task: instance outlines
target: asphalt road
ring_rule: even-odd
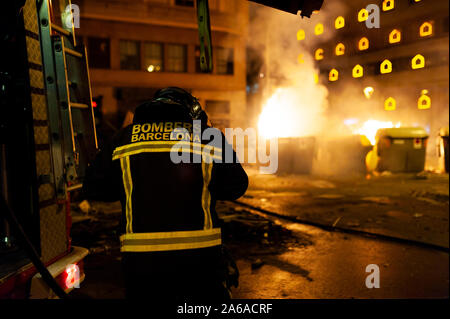
[[[249,170],[250,180],[250,185],[249,189],[240,201],[247,204],[264,209],[271,212],[326,226],[335,226],[341,228],[362,231],[421,242],[446,248],[449,248],[449,181],[448,174],[443,175],[435,174],[423,174],[418,176],[414,174],[404,174],[381,176],[371,176],[370,180],[362,176],[354,176],[347,178],[331,177],[327,178],[302,175],[288,175],[282,176],[257,174],[255,170]]]
[[[321,298],[449,298],[448,219],[448,175],[431,175],[427,176],[399,175],[373,178],[329,179],[306,176],[262,176],[250,172],[250,187],[245,197],[241,200],[251,205],[275,212],[281,216],[297,217],[329,226],[335,224],[345,229],[371,232],[436,245],[443,249],[423,247],[413,243],[405,243],[323,229],[262,214],[258,211],[229,202],[218,204],[218,213],[224,221],[224,240],[236,260],[241,274],[239,287],[233,290],[233,297],[256,299],[263,298],[290,299]],[[123,298],[124,294],[116,229],[119,215],[118,205],[91,203],[94,210],[87,216],[78,216],[79,223],[73,227],[74,243],[91,249],[91,253],[85,260],[86,281],[73,294],[81,298]],[[370,263],[378,266],[380,277],[380,288],[366,288],[366,268]]]
[[[316,299],[343,298],[449,298],[449,253],[416,246],[336,232],[325,231],[315,227],[283,222],[283,226],[292,231],[292,235],[308,239],[311,243],[303,245],[290,244],[278,254],[257,253],[239,257],[237,263],[241,273],[240,284],[233,294],[234,298]],[[375,264],[379,267],[380,281],[380,288],[367,288],[365,282],[370,273],[365,272],[368,264]],[[252,267],[257,259],[263,264],[258,268]]]

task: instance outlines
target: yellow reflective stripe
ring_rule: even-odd
[[[124,189],[125,189],[126,201],[126,233],[132,233],[132,192],[133,186],[131,177],[130,162],[128,156],[120,159]]]
[[[212,227],[212,222],[211,215],[210,211],[211,197],[208,187],[211,179],[211,175],[213,163],[208,163],[202,160],[203,187],[202,194],[202,206],[204,213],[204,229],[211,229]]]
[[[129,148],[129,147],[138,146],[154,145],[163,144],[174,145],[179,143],[181,144],[194,146],[207,148],[213,150],[211,149],[217,148],[213,146],[209,145],[205,145],[200,143],[185,141],[146,141],[144,142],[138,142],[124,145],[116,148],[115,151],[117,150],[117,151]]]
[[[195,150],[189,149],[190,150],[181,149],[183,150],[168,148],[143,148],[139,149],[130,151],[126,151],[122,153],[117,155],[117,154],[113,156],[113,160],[115,160],[132,155],[143,153],[162,152],[173,152],[177,153],[181,151],[189,151],[189,153],[192,153],[205,156],[210,156],[210,157],[218,160],[222,160],[222,157],[217,155],[211,155],[203,152],[199,150]]]
[[[220,155],[215,155],[218,153],[222,154],[222,149],[220,148],[209,145],[204,145],[200,143],[196,143],[183,141],[152,141],[148,142],[141,142],[129,144],[116,148],[113,153],[113,160],[119,159],[125,156],[128,156],[145,152],[173,152],[188,151],[195,154],[211,156],[213,158],[220,160],[222,159]],[[188,150],[181,146],[189,146]],[[176,145],[181,147],[172,149]],[[207,153],[209,150],[209,154]],[[204,152],[205,154],[201,153]]]
[[[120,237],[121,245],[121,251],[126,252],[139,252],[164,251],[202,248],[216,246],[221,244],[221,232],[219,228],[205,230],[189,231],[163,232],[147,233],[141,233],[125,234]]]

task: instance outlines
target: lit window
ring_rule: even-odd
[[[364,88],[363,92],[367,99],[370,99],[374,92],[374,88],[369,86],[369,87]]]
[[[304,62],[304,54],[299,54],[298,57],[298,62],[299,64],[303,64]]]
[[[420,27],[420,36],[423,37],[429,36],[433,34],[433,27],[432,23],[428,22],[424,22]]]
[[[170,72],[186,72],[186,45],[168,44],[167,47],[167,59],[166,70]]]
[[[338,56],[346,54],[345,53],[345,45],[342,43],[338,43],[336,46],[335,50],[335,54]]]
[[[386,111],[392,111],[396,109],[396,100],[392,97],[388,97],[385,101],[384,106]]]
[[[332,69],[329,73],[329,81],[337,81],[338,79],[339,74],[338,70],[334,69]]]
[[[126,70],[140,70],[140,43],[137,41],[120,40],[119,46],[120,50],[120,68]]]
[[[397,43],[401,41],[401,31],[394,29],[394,31],[393,29],[389,35],[389,43]]]
[[[355,78],[359,78],[363,76],[363,67],[361,65],[357,64],[353,69],[352,72],[352,76]]]
[[[380,73],[383,74],[384,74],[392,72],[392,64],[389,60],[385,59],[380,65]]]
[[[144,43],[144,68],[149,72],[159,72],[163,70],[163,47],[161,44],[157,43]]]
[[[365,37],[364,37],[360,39],[358,43],[358,48],[360,51],[367,50],[369,47],[369,40]]]
[[[358,13],[358,21],[361,22],[366,21],[368,18],[369,13],[368,12],[364,7],[363,9],[361,9]]]
[[[301,29],[299,31],[298,29],[297,36],[297,40],[300,41],[305,39],[305,31]]]
[[[319,76],[316,72],[314,75],[314,83],[317,84],[319,83]]]
[[[340,29],[344,27],[345,25],[345,19],[341,16],[340,16],[336,18],[335,23],[335,27],[336,29]]]
[[[217,74],[233,74],[234,72],[234,52],[232,48],[217,48],[215,52],[216,58],[216,66]]]
[[[323,49],[320,48],[316,50],[315,53],[315,59],[318,60],[322,60],[324,58],[323,55],[324,52]]]
[[[422,55],[418,54],[417,55],[413,57],[411,61],[411,65],[412,69],[417,69],[424,68],[425,66],[425,59]]]
[[[319,35],[323,33],[324,31],[324,29],[323,24],[320,23],[316,25],[314,31],[315,35]]]
[[[427,96],[428,90],[422,90],[421,95],[418,100],[418,109],[427,109],[431,108],[431,99],[428,95]]]
[[[394,0],[384,0],[382,6],[382,10],[384,11],[388,11],[394,9]]]

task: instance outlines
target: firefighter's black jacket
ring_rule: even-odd
[[[133,124],[121,130],[113,139],[112,143],[106,146],[100,151],[95,160],[88,168],[83,186],[83,193],[87,199],[106,201],[120,200],[122,205],[121,234],[121,252],[177,251],[220,245],[220,231],[215,206],[216,200],[230,200],[237,199],[245,193],[248,185],[248,177],[240,164],[236,159],[236,155],[220,131],[220,142],[214,150],[206,145],[212,141],[212,136],[202,136],[202,132],[207,128],[205,123],[201,123],[201,131],[185,111],[176,105],[153,103],[139,117],[135,117]],[[190,163],[174,163],[170,156],[187,154],[191,158]],[[171,147],[176,144],[185,146],[185,153],[177,152]],[[232,154],[233,163],[226,163],[226,153]],[[184,237],[178,242],[174,237]],[[201,161],[192,163],[195,159]]]

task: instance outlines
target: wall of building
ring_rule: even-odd
[[[196,8],[190,6],[190,1],[166,0],[149,0],[129,1],[120,0],[102,1],[78,1],[81,11],[80,29],[77,30],[77,35],[87,46],[89,51],[95,52],[93,47],[100,41],[106,41],[104,46],[109,63],[91,60],[90,68],[93,96],[103,96],[103,113],[108,114],[118,112],[124,115],[127,110],[132,110],[144,100],[151,98],[157,89],[169,86],[178,86],[191,91],[207,109],[206,101],[227,101],[230,106],[228,112],[217,112],[209,116],[233,126],[241,125],[239,115],[246,111],[245,97],[246,75],[245,49],[248,18],[248,1],[240,0],[224,1],[210,0],[212,39],[214,50],[214,70],[212,74],[200,73],[197,67],[199,38],[197,29]],[[121,43],[125,40],[138,42],[140,59],[138,69],[128,69],[121,64]],[[177,72],[167,72],[170,45],[182,45],[185,49],[185,70]],[[145,55],[145,43],[155,43],[162,47],[162,71],[158,72],[151,66],[146,64]],[[220,74],[218,48],[225,48],[232,51],[231,67],[225,73],[231,74]]]

